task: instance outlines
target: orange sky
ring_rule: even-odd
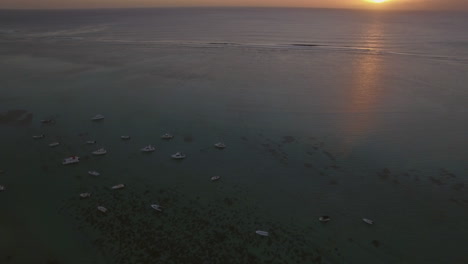
[[[43,8],[106,8],[135,7],[155,7],[186,6],[249,6],[290,7],[312,7],[335,8],[367,8],[390,9],[433,10],[445,10],[449,9],[462,10],[468,10],[468,0],[388,0],[388,2],[381,4],[373,4],[368,2],[368,0],[0,0],[0,8],[24,8],[28,9]]]

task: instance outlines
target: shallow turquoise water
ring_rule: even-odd
[[[467,170],[466,75],[466,49],[438,49],[436,44],[414,54],[417,45],[405,42],[399,26],[392,25],[393,18],[370,19],[361,13],[363,38],[372,40],[364,50],[356,32],[337,45],[338,33],[332,32],[321,36],[321,42],[330,39],[331,47],[295,47],[269,44],[282,38],[283,31],[265,30],[265,16],[229,36],[240,45],[208,44],[227,40],[217,29],[198,38],[185,34],[187,24],[179,25],[180,32],[164,31],[155,37],[149,27],[140,28],[142,22],[131,14],[121,19],[106,21],[112,25],[84,30],[79,22],[61,25],[61,32],[45,27],[10,23],[15,32],[2,35],[0,86],[0,141],[2,148],[0,160],[0,184],[7,186],[7,191],[0,193],[0,205],[4,212],[0,221],[0,257],[7,263],[57,262],[62,263],[255,263],[368,263],[462,263],[467,261],[463,250],[468,230],[466,223],[468,200],[465,187]],[[7,120],[4,115],[13,109],[22,109],[33,115],[31,122],[19,125],[15,118]],[[420,26],[428,31],[412,41],[437,40],[437,29]],[[61,166],[61,159],[77,154],[83,159],[77,166]],[[285,27],[299,28],[309,26],[309,21],[291,20],[288,12]],[[172,161],[169,156],[177,151],[187,152],[188,158],[181,162]],[[105,157],[93,157],[90,152],[104,146],[109,152]],[[139,148],[153,143],[158,149],[150,154],[140,153]],[[150,203],[159,203],[166,208],[162,214],[151,211]],[[168,131],[176,135],[173,141],[163,141],[158,137]],[[270,238],[256,237],[254,230],[270,230]],[[316,219],[325,213],[333,219],[324,226]],[[96,212],[97,205],[105,205],[110,211],[105,216]],[[107,116],[103,122],[91,122],[90,118],[99,113]],[[119,183],[127,184],[124,190],[112,192],[109,187]],[[212,146],[222,139],[229,147],[220,151]],[[55,125],[41,125],[39,119],[56,118]],[[253,32],[266,43],[260,45],[247,36]],[[362,216],[375,220],[375,226],[366,226],[361,220]],[[93,192],[91,199],[79,200],[78,193]],[[357,14],[351,13],[341,19],[355,23]],[[87,176],[87,170],[97,170],[102,174],[98,177]],[[31,135],[46,134],[45,140],[32,140]],[[209,182],[212,175],[222,175],[221,182]],[[225,11],[229,21],[236,22],[237,16]],[[131,141],[120,141],[120,135],[132,135]],[[84,145],[85,140],[98,140],[95,146]],[[56,148],[47,147],[54,140],[62,143]],[[203,21],[200,14],[193,13],[194,21]],[[83,14],[74,14],[69,20],[82,19]],[[354,47],[343,48],[345,42]],[[202,27],[194,24],[195,32]]]

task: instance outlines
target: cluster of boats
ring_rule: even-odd
[[[78,156],[72,156],[65,158],[62,162],[63,165],[74,164],[80,161]],[[179,160],[186,158],[186,154],[181,152],[177,152],[171,156],[171,158]],[[141,149],[141,152],[147,152],[145,153],[154,152],[156,149],[153,145],[147,145]],[[92,152],[92,154],[98,156],[107,154],[107,149],[101,148]],[[161,139],[166,140],[170,140],[174,138],[173,134],[166,133],[161,135]],[[214,144],[214,148],[223,149],[227,147],[223,142],[219,142]],[[100,121],[104,119],[104,115],[99,114],[91,118],[92,121]],[[43,133],[39,135],[34,135],[32,139],[42,139],[46,137]],[[55,123],[55,121],[51,119],[47,119],[45,120],[41,120],[41,123],[49,124],[50,123]],[[53,142],[48,145],[51,147],[56,147],[61,144],[58,142]],[[120,137],[123,140],[130,140],[131,138],[128,134]],[[91,145],[95,144],[98,142],[93,140],[94,141],[86,141],[86,144]],[[216,178],[211,180],[217,180]]]
[[[79,157],[77,156],[72,156],[65,158],[62,162],[63,165],[73,164],[79,162]],[[181,159],[185,159],[187,155],[182,152],[176,152],[175,154],[171,155],[171,158],[179,160]],[[153,152],[157,149],[155,147],[151,145],[147,145],[141,149],[141,152],[147,152],[145,153]],[[92,152],[93,155],[98,156],[107,154],[107,150],[103,148],[98,149]],[[213,145],[217,148],[222,149],[226,148],[226,144],[220,142]],[[58,144],[60,143],[57,142],[49,144],[49,146],[54,147],[60,145]],[[85,143],[90,144],[94,144],[97,142],[95,141],[88,141]]]
[[[162,212],[163,208],[161,205],[155,204],[151,204],[150,207],[157,211]],[[123,184],[118,184],[111,187],[112,190],[117,190],[122,189],[126,186]],[[86,193],[81,193],[79,196],[83,199],[89,198],[91,197],[91,193],[85,192]],[[100,212],[105,213],[109,210],[107,208],[101,205],[97,207],[97,210],[102,211]]]
[[[71,156],[64,159],[62,163],[64,165],[79,163],[80,159],[78,156]],[[186,158],[185,154],[181,152],[177,152],[170,157],[178,160]],[[151,145],[147,145],[141,149],[141,152],[155,152],[155,147]],[[103,147],[97,150],[92,152],[93,155],[104,155],[108,153]],[[319,217],[318,221],[325,223],[330,221],[332,217],[325,215]],[[174,138],[173,134],[166,133],[161,136],[161,139],[166,140],[170,140]],[[223,149],[227,147],[223,142],[219,142],[214,144],[214,148]],[[104,115],[99,114],[90,119],[93,121],[100,121],[104,119]],[[255,231],[255,234],[262,236],[269,236],[269,232],[260,230]],[[110,188],[113,190],[123,189],[126,186],[123,184],[118,184]],[[150,207],[157,211],[162,211],[162,206],[155,204],[151,204]],[[362,221],[370,225],[374,225],[374,221],[367,218],[362,218]],[[103,206],[98,206],[96,209],[103,213],[105,213],[109,210]],[[80,196],[83,199],[91,197],[91,193],[81,193]],[[98,176],[101,174],[96,171],[88,171],[88,174],[94,176]],[[34,134],[33,139],[41,139],[45,137],[45,134],[35,135]],[[48,124],[56,122],[53,120],[41,120],[41,123]],[[221,179],[220,175],[211,177],[211,181],[217,181]],[[54,142],[49,144],[50,147],[55,147],[61,144],[58,142]],[[129,140],[132,138],[127,135],[119,137],[123,140]],[[86,141],[86,144],[92,145],[98,143],[95,141]],[[5,186],[0,185],[0,191],[6,190]]]

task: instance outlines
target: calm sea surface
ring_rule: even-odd
[[[467,263],[468,222],[468,13],[370,12],[338,10],[290,9],[144,9],[136,10],[52,11],[0,11],[0,183],[8,189],[0,194],[0,263],[345,263]],[[81,156],[81,163],[63,167],[61,160],[71,155]],[[178,151],[188,154],[184,161],[171,160],[170,155]],[[139,150],[150,143],[156,146],[156,152],[144,154]],[[108,155],[96,157],[91,152],[101,147],[107,148]],[[174,134],[174,140],[162,141],[159,136],[168,131]],[[212,145],[220,140],[226,143],[227,149],[217,150]],[[96,113],[106,116],[102,122],[89,121]],[[330,215],[331,221],[325,224],[318,221],[320,215]],[[39,120],[53,118],[57,123],[44,126]],[[157,212],[149,206],[154,203],[163,205],[163,212]],[[127,185],[123,190],[113,191],[110,187],[120,183]],[[257,236],[255,230],[269,231],[270,237]],[[81,192],[93,193],[89,199],[78,199]],[[374,220],[372,227],[361,221],[363,217]],[[100,205],[109,209],[105,215],[95,208]],[[88,175],[89,169],[101,172],[97,177]],[[33,140],[32,135],[45,134],[45,139]],[[131,141],[121,141],[120,135],[131,135]],[[222,177],[217,183],[209,180],[214,174]],[[86,140],[97,140],[97,145],[85,145]],[[61,143],[55,149],[47,145],[56,141]]]

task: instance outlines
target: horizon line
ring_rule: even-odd
[[[144,6],[124,7],[96,7],[64,8],[0,8],[0,11],[70,11],[103,10],[107,10],[152,9],[310,9],[333,10],[360,11],[394,12],[461,12],[468,12],[468,10],[452,9],[383,9],[379,8],[345,7],[341,8],[331,7],[311,7],[289,6],[209,6],[197,5],[195,6],[150,6],[142,7]]]

